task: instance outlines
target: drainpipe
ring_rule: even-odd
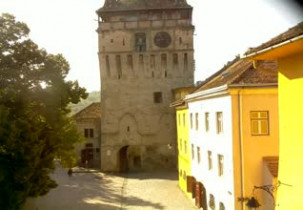
[[[241,210],[244,210],[244,200],[242,200],[244,197],[244,176],[243,178],[244,170],[243,153],[243,141],[242,124],[242,99],[241,90],[239,90],[238,93],[238,114],[239,132],[239,138],[240,156],[240,180],[241,184],[240,188],[241,196]]]

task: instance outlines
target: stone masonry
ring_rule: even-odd
[[[99,23],[98,31],[99,37],[99,58],[101,78],[101,169],[105,171],[150,170],[161,168],[176,168],[176,134],[174,110],[168,107],[173,100],[173,94],[172,89],[193,85],[194,64],[193,53],[193,42],[192,7],[187,4],[185,0],[163,0],[159,1],[141,0],[106,0],[104,6],[97,11]]]

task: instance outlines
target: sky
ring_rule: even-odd
[[[195,81],[203,80],[217,71],[236,56],[241,55],[250,47],[255,47],[263,43],[285,31],[303,20],[303,14],[299,7],[288,4],[289,0],[186,0],[193,8],[193,23],[195,26],[194,38],[195,60]],[[30,29],[30,38],[49,53],[56,54],[61,52],[68,61],[71,68],[68,78],[70,80],[78,80],[80,85],[86,88],[89,92],[100,90],[100,80],[98,56],[97,17],[95,11],[104,5],[104,0],[0,0],[0,14],[5,12],[13,14],[18,20],[26,23]]]

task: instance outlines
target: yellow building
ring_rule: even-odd
[[[187,184],[191,178],[191,173],[190,152],[189,148],[190,144],[189,135],[189,128],[188,111],[186,103],[183,100],[184,96],[193,90],[193,87],[184,87],[180,88],[174,90],[174,96],[175,102],[170,105],[170,107],[174,107],[176,110],[176,119],[177,131],[178,165],[179,179],[178,183],[181,190],[185,193],[187,197],[191,198],[192,194],[189,189],[193,186],[187,186]]]
[[[279,91],[278,89],[279,99],[280,146],[279,161],[279,166],[278,179],[280,184],[278,188],[277,195],[276,209],[281,210],[296,210],[303,209],[303,202],[302,198],[303,190],[303,154],[302,150],[303,146],[303,76],[303,21],[301,23],[269,41],[256,48],[250,49],[245,56],[250,59],[253,59],[256,64],[261,60],[270,59],[278,61],[279,69],[278,81],[279,85]]]

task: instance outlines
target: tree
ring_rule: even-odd
[[[54,160],[59,157],[69,163],[73,160],[70,156],[73,152],[73,144],[81,140],[81,136],[77,131],[72,119],[67,116],[70,110],[67,106],[71,103],[78,103],[82,98],[86,98],[87,94],[84,88],[79,87],[78,82],[66,81],[66,77],[69,71],[69,65],[62,55],[56,55],[48,54],[44,49],[40,49],[28,36],[30,31],[26,24],[16,21],[15,17],[9,14],[2,14],[0,17],[0,205],[1,209],[10,209],[8,210],[20,209],[27,197],[34,197],[43,195],[58,185],[50,178],[49,174],[54,170],[55,166]]]

